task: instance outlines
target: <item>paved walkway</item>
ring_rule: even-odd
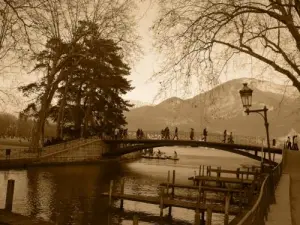
[[[300,152],[298,151],[288,151],[286,156],[286,163],[285,172],[290,174],[291,180],[291,187],[290,189],[291,193],[290,197],[291,201],[292,225],[300,225]]]
[[[277,187],[275,194],[276,200],[276,204],[271,205],[270,207],[270,211],[268,215],[268,221],[266,221],[266,225],[292,225],[291,211],[289,195],[290,193],[290,184],[289,186],[290,180],[290,175],[288,174],[282,174],[281,178]]]
[[[300,225],[300,151],[287,151],[286,153],[284,173],[282,176],[280,181],[276,190],[276,198],[277,204],[272,205],[270,209],[269,219],[266,225]]]

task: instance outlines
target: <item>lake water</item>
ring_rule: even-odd
[[[19,171],[15,170],[5,171],[0,171],[0,190],[1,188],[0,204],[4,207],[7,179],[15,179],[15,192],[13,206],[13,211],[25,215],[29,215],[51,221],[55,222],[59,225],[101,225],[112,224],[121,225],[132,224],[132,216],[137,212],[140,219],[139,224],[158,224],[159,208],[157,205],[151,205],[127,201],[124,201],[124,212],[120,214],[119,210],[108,211],[108,199],[101,196],[101,193],[108,192],[110,180],[115,180],[117,190],[120,186],[121,177],[125,179],[125,193],[137,194],[147,196],[157,196],[159,183],[166,182],[168,170],[176,170],[176,183],[191,184],[186,178],[194,175],[194,171],[198,171],[200,165],[209,165],[213,167],[221,166],[224,169],[235,169],[244,165],[259,165],[259,162],[244,157],[219,150],[200,148],[165,147],[159,149],[168,155],[172,155],[174,150],[178,152],[179,161],[175,162],[168,160],[157,160],[141,159],[133,162],[123,163],[111,162],[98,165],[83,165],[31,168],[27,170]],[[172,219],[165,219],[159,224],[192,224],[194,220],[194,211],[176,208],[173,208],[172,215]],[[219,214],[213,214],[213,224],[223,224],[223,215]],[[119,206],[119,200],[112,203],[118,208]],[[187,193],[181,193],[189,195],[188,191],[184,191]],[[169,209],[165,209],[165,215]]]

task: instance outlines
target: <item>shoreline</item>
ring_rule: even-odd
[[[0,171],[13,170],[25,170],[29,168],[36,167],[41,167],[62,166],[83,165],[92,165],[101,163],[118,162],[127,162],[134,161],[140,159],[140,154],[135,154],[133,155],[114,158],[106,158],[87,160],[70,161],[64,162],[54,161],[44,162],[40,162],[32,161],[32,159],[3,160],[0,161]]]

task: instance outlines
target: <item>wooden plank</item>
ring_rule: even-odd
[[[251,179],[242,179],[244,180],[236,178],[222,177],[216,177],[200,176],[196,176],[194,177],[189,177],[188,180],[194,180],[198,181],[203,180],[208,181],[212,181],[230,183],[241,183],[250,184],[254,181]]]
[[[6,210],[0,209],[0,218],[1,224],[10,225],[54,225],[54,223],[50,222],[44,221],[40,219],[35,218],[21,215],[16,213],[10,212]]]
[[[205,191],[210,192],[225,192],[238,193],[243,192],[245,191],[238,188],[231,189],[229,188],[222,188],[206,186],[202,186],[201,188]],[[190,189],[197,190],[200,188],[197,186],[193,185],[175,184],[161,183],[160,186],[169,186],[169,188],[175,188]]]
[[[217,169],[210,169],[211,172],[217,172],[215,173],[220,172],[222,175],[222,173],[233,174],[237,174],[237,170],[220,170],[220,171]],[[251,171],[242,171],[240,169],[238,173],[241,174],[255,175],[258,173]],[[259,171],[258,174],[260,174]]]
[[[226,212],[224,206],[217,204],[209,204],[209,205],[201,203],[197,205],[197,202],[191,202],[178,200],[170,199],[165,198],[163,202],[164,206],[165,207],[169,207],[169,206],[181,208],[190,209],[194,210],[199,207],[199,210],[206,210],[208,206],[212,206],[212,211],[216,213],[222,213]],[[120,199],[138,202],[147,203],[149,204],[160,205],[160,198],[158,197],[146,196],[141,196],[125,194],[115,193],[110,196],[115,199]],[[236,215],[240,212],[238,208],[239,207],[230,207],[229,210],[229,214],[232,215]],[[102,193],[102,196],[109,196],[109,194],[107,193]]]

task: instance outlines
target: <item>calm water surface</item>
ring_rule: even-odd
[[[7,179],[15,179],[15,191],[13,207],[13,211],[25,215],[29,215],[51,221],[55,222],[60,225],[101,225],[112,224],[121,225],[132,224],[132,219],[134,212],[138,212],[140,219],[139,224],[182,224],[183,225],[192,224],[194,219],[194,211],[182,209],[173,208],[172,215],[172,220],[166,218],[159,223],[159,207],[155,205],[124,201],[124,212],[120,213],[117,209],[119,207],[119,201],[113,201],[116,208],[113,212],[108,212],[108,199],[101,196],[101,193],[108,192],[110,180],[115,180],[116,184],[116,191],[120,186],[120,179],[125,177],[125,193],[137,194],[147,196],[158,196],[158,184],[167,180],[167,170],[176,170],[176,183],[191,184],[191,182],[186,179],[194,174],[195,169],[198,172],[199,165],[210,165],[213,167],[221,166],[225,169],[235,169],[243,165],[259,165],[259,162],[237,155],[217,150],[201,148],[164,147],[159,149],[170,155],[176,150],[180,159],[178,162],[166,160],[155,160],[141,159],[135,162],[123,163],[104,163],[100,165],[91,165],[79,166],[32,168],[22,171],[0,171],[0,186],[1,190],[0,203],[4,208]],[[223,215],[214,214],[214,224],[223,224]],[[182,194],[190,195],[187,190]],[[165,209],[165,215],[168,209]]]

